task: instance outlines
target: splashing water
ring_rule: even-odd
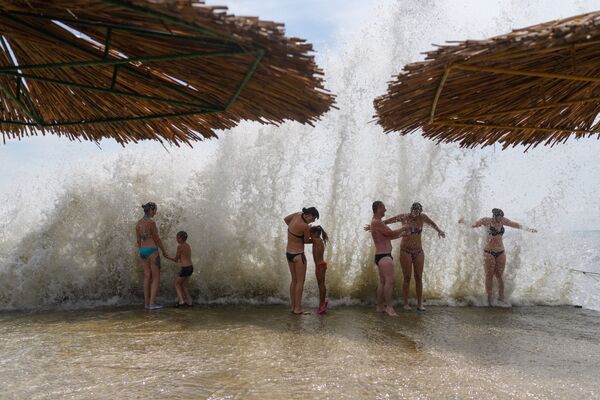
[[[173,255],[176,231],[187,230],[195,267],[190,286],[197,302],[286,303],[290,276],[284,255],[286,235],[282,217],[305,206],[316,205],[332,244],[326,251],[328,295],[338,303],[373,302],[376,279],[371,238],[361,227],[370,221],[372,200],[384,200],[390,213],[407,212],[412,201],[421,201],[425,211],[449,235],[443,240],[426,228],[423,239],[426,258],[423,293],[430,304],[481,304],[485,298],[482,261],[483,233],[455,223],[462,216],[473,219],[490,213],[483,206],[485,179],[490,173],[490,158],[480,152],[459,150],[456,146],[438,146],[415,135],[401,138],[383,134],[373,120],[372,99],[386,90],[387,79],[429,45],[422,40],[423,32],[439,29],[444,10],[435,1],[379,3],[367,25],[357,32],[340,38],[340,47],[323,55],[329,88],[338,95],[337,107],[314,128],[290,122],[278,128],[244,124],[222,137],[212,154],[200,161],[191,156],[192,150],[146,154],[125,153],[116,159],[91,163],[60,182],[58,193],[47,187],[45,196],[54,199],[52,206],[35,206],[15,196],[0,216],[0,310],[95,306],[140,302],[142,273],[135,247],[134,224],[142,216],[140,204],[155,200],[160,208],[156,219],[163,241]],[[535,236],[510,229],[504,237],[507,250],[506,294],[513,304],[580,304],[600,308],[600,298],[585,293],[600,293],[599,288],[568,270],[599,265],[599,235],[583,235],[567,243],[562,235]],[[526,215],[532,225],[549,225],[552,215],[548,210],[562,200],[559,192],[550,191],[544,202]],[[160,293],[164,299],[174,296],[172,283],[178,268],[164,261]],[[315,305],[317,294],[309,248],[309,265],[305,299]],[[397,283],[402,279],[398,268]]]

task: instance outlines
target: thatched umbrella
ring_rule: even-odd
[[[78,0],[0,0],[0,128],[4,140],[42,133],[64,135],[72,139],[98,140],[111,137],[122,143],[144,139],[155,139],[176,144],[215,136],[214,130],[232,128],[242,119],[277,124],[288,119],[310,124],[331,107],[334,97],[323,88],[322,72],[314,62],[311,45],[302,39],[285,37],[283,25],[250,17],[237,17],[226,14],[224,7],[210,7],[197,0]]]
[[[425,61],[407,65],[395,80],[390,83],[387,93],[375,100],[376,118],[386,132],[395,131],[405,134],[421,129],[425,137],[441,142],[457,142],[464,147],[486,146],[497,142],[506,147],[521,144],[534,147],[540,143],[552,145],[564,141],[572,135],[579,137],[598,135],[600,126],[596,118],[600,108],[600,11],[561,20],[553,21],[518,30],[486,40],[453,42],[426,53]]]

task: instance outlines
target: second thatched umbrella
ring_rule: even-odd
[[[334,97],[323,88],[322,73],[311,54],[312,46],[301,39],[285,37],[282,24],[262,21],[254,17],[237,17],[224,13],[223,8],[205,6],[202,1],[136,0],[83,0],[74,2],[65,0],[0,0],[0,128],[4,140],[42,133],[64,135],[72,139],[98,140],[111,137],[122,143],[147,139],[154,139],[178,144],[215,136],[214,130],[232,128],[242,119],[277,124],[289,119],[310,124],[331,107]]]
[[[425,61],[406,65],[395,81],[391,82],[387,93],[375,100],[376,118],[386,132],[395,131],[407,134],[421,129],[425,137],[441,142],[456,142],[465,147],[483,146],[500,143],[504,148],[521,144],[529,146],[562,142],[572,135],[577,137],[596,136],[600,133],[600,125],[596,118],[600,110],[600,11],[561,20],[553,21],[518,30],[486,40],[460,42],[446,45],[427,53]]]

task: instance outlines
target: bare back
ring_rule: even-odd
[[[157,230],[156,225],[154,221],[150,219],[143,218],[138,221],[136,225],[136,234],[139,247],[155,247],[157,246],[154,238],[157,234]]]
[[[304,252],[304,244],[308,242],[309,234],[309,226],[302,218],[302,213],[296,213],[290,215],[284,219],[288,225],[287,234],[288,240],[286,250],[291,253],[300,253]]]
[[[192,265],[191,254],[191,249],[190,245],[186,242],[185,242],[178,245],[176,257],[181,266],[185,267],[186,266],[190,266]]]

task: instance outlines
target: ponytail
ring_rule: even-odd
[[[323,239],[324,244],[327,245],[329,242],[329,238],[325,230],[321,227],[320,228],[322,233]]]
[[[311,235],[312,233],[316,233],[323,236],[322,237],[322,238],[325,245],[329,243],[329,238],[325,230],[319,225],[315,226],[312,226],[310,229]]]

